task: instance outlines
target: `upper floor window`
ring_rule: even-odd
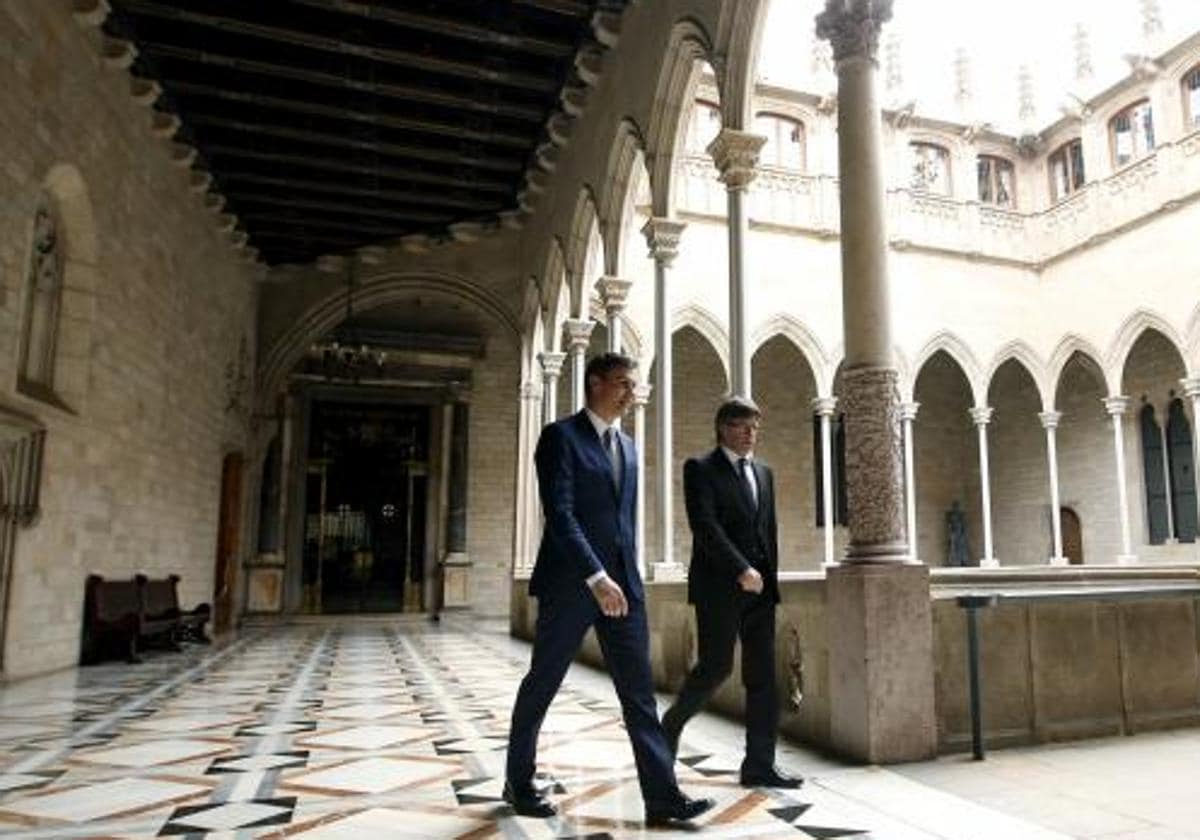
[[[803,123],[787,117],[762,112],[755,117],[755,132],[767,138],[760,154],[760,163],[769,166],[798,170],[805,170],[805,129]]]
[[[1151,105],[1146,99],[1128,107],[1116,115],[1109,123],[1114,165],[1120,167],[1148,154],[1155,146]]]
[[[45,198],[36,210],[33,231],[33,239],[25,287],[24,309],[19,346],[18,386],[23,392],[46,399],[53,394],[57,336],[63,284],[63,251],[58,220],[54,206]]]
[[[1065,143],[1049,156],[1048,162],[1052,201],[1059,201],[1083,186],[1085,178],[1082,140],[1076,139]]]
[[[719,106],[714,103],[703,100],[696,100],[693,107],[692,116],[689,126],[687,149],[690,154],[697,155],[705,155],[708,146],[718,134],[721,128],[721,118]]]
[[[1015,207],[1015,186],[1014,167],[1011,161],[996,156],[980,155],[977,159],[978,198],[980,202],[1003,207]]]
[[[934,144],[914,141],[910,146],[912,161],[910,185],[913,189],[950,196],[951,190],[948,149]]]
[[[1200,65],[1197,65],[1185,74],[1182,83],[1186,125],[1191,128],[1200,128]]]

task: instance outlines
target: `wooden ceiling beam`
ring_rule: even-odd
[[[391,210],[386,208],[366,206],[362,204],[300,198],[292,196],[279,196],[233,190],[225,194],[235,206],[241,206],[243,202],[260,205],[285,208],[295,208],[392,221],[402,225],[436,224],[448,222],[454,218],[454,213],[438,213],[421,210]]]
[[[246,229],[250,236],[281,226],[285,229],[325,230],[340,231],[363,235],[362,244],[382,239],[398,237],[421,230],[422,226],[413,224],[388,226],[359,222],[334,221],[321,217],[297,212],[286,216],[267,212],[254,211],[238,212],[239,218],[247,222]]]
[[[222,186],[233,184],[247,184],[295,188],[308,192],[344,197],[349,196],[437,207],[444,207],[483,213],[496,211],[496,201],[484,201],[450,193],[443,190],[431,190],[424,192],[384,189],[349,185],[342,182],[324,182],[292,177],[265,176],[255,173],[225,169],[220,172]]]

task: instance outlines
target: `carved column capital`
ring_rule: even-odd
[[[812,400],[811,404],[814,412],[821,416],[831,416],[835,413],[838,401],[837,397],[819,397]]]
[[[1044,428],[1049,430],[1057,428],[1063,413],[1055,410],[1040,412],[1038,416]]]
[[[1181,379],[1180,383],[1186,396],[1190,397],[1194,400],[1200,398],[1200,376],[1190,377]]]
[[[642,228],[642,232],[646,239],[649,249],[649,256],[665,268],[670,267],[678,253],[679,242],[686,223],[664,217],[650,217]]]
[[[632,285],[632,281],[620,277],[609,275],[604,275],[595,283],[595,288],[602,300],[607,316],[612,317],[622,312],[625,308],[629,291]]]
[[[732,191],[745,189],[754,179],[761,149],[768,139],[764,136],[729,128],[723,128],[708,146],[707,150],[720,174],[718,178]]]
[[[538,359],[541,365],[544,377],[550,379],[556,379],[561,373],[566,354],[561,352],[547,352],[538,353]]]
[[[898,407],[901,420],[911,422],[915,420],[921,403],[913,401],[913,402],[901,402]]]
[[[1125,414],[1128,410],[1131,401],[1129,396],[1122,395],[1114,395],[1101,399],[1108,414],[1112,416],[1120,416]]]
[[[569,319],[564,322],[567,345],[571,354],[581,354],[585,353],[589,345],[591,335],[596,323],[589,319]]]
[[[989,406],[975,406],[969,409],[969,413],[973,421],[976,426],[984,426],[988,425],[994,413],[994,409]]]
[[[825,10],[816,16],[816,33],[819,38],[829,40],[832,46],[834,61],[839,62],[851,58],[865,58],[875,62],[877,58],[881,25],[892,17],[893,0],[826,0]]]

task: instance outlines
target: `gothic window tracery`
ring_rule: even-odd
[[[941,146],[925,142],[914,142],[910,144],[912,166],[910,184],[913,189],[947,196],[951,194],[951,187],[948,149]]]
[[[979,155],[977,161],[978,197],[980,202],[1006,208],[1015,207],[1015,176],[1012,162],[1004,158],[991,155]]]
[[[755,132],[767,138],[760,154],[760,163],[766,166],[802,171],[806,168],[805,128],[803,123],[790,117],[765,112],[755,115]]]
[[[1152,110],[1149,100],[1142,100],[1124,109],[1111,120],[1109,125],[1112,154],[1114,166],[1123,166],[1147,155],[1154,149],[1155,143]]]
[[[21,390],[37,395],[52,392],[54,385],[54,371],[59,315],[62,294],[63,256],[60,225],[52,203],[46,198],[39,203],[34,220],[33,237],[27,276],[19,354],[18,383]]]
[[[1086,181],[1082,143],[1080,139],[1076,138],[1065,143],[1053,152],[1048,159],[1048,169],[1050,178],[1051,198],[1053,202],[1060,201],[1083,186]]]

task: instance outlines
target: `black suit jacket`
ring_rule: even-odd
[[[722,449],[718,447],[704,457],[689,459],[684,466],[684,489],[688,519],[693,535],[692,557],[688,577],[689,603],[735,604],[742,591],[736,578],[749,567],[755,568],[764,578],[763,597],[779,603],[777,530],[773,476],[771,470],[759,461],[752,461],[759,491],[757,507],[753,505],[742,479]]]

